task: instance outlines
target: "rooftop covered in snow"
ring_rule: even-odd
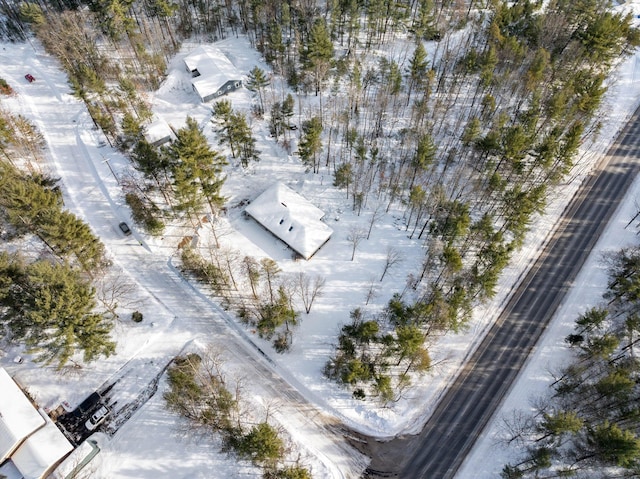
[[[152,145],[159,146],[173,140],[174,136],[170,126],[163,120],[157,119],[147,125],[146,124],[144,136],[146,141]]]
[[[28,437],[12,455],[11,460],[25,479],[39,479],[44,477],[70,452],[74,449],[72,445],[54,423],[43,413],[46,420],[46,425],[38,430]]]
[[[214,98],[234,90],[241,86],[241,76],[235,67],[231,62],[219,49],[212,45],[201,45],[185,56],[184,61],[188,71],[192,74],[191,83],[203,102],[207,102]]]
[[[270,232],[283,241],[292,249],[308,261],[328,240],[334,231],[321,220],[325,213],[300,195],[279,181],[266,190],[251,203],[246,209],[246,213],[252,217]]]
[[[38,412],[12,378],[4,368],[0,368],[0,463],[19,445],[22,440],[41,427],[45,425],[45,420]]]

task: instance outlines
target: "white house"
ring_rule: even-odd
[[[321,220],[325,213],[304,198],[283,184],[278,182],[263,192],[246,207],[245,212],[278,238],[284,242],[293,250],[305,259],[310,259],[330,238],[334,231]]]
[[[45,425],[45,420],[38,412],[4,368],[0,368],[0,464],[31,434]]]
[[[0,477],[4,476],[10,479],[42,479],[74,448],[71,444],[43,410],[37,410],[20,388],[4,368],[0,368],[0,465]]]
[[[20,473],[24,479],[38,479],[45,478],[74,448],[59,429],[48,417],[44,411],[41,412],[47,424],[33,433],[25,440],[11,456],[10,460]]]
[[[201,45],[185,56],[184,61],[187,70],[191,75],[191,81],[193,89],[199,96],[202,102],[208,102],[238,89],[242,86],[241,76],[228,58],[217,48],[211,45]]]

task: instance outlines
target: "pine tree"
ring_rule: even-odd
[[[222,174],[222,167],[227,164],[225,159],[217,152],[211,149],[196,120],[191,117],[187,117],[186,126],[176,132],[176,140],[165,151],[170,161],[173,172],[175,193],[178,201],[176,208],[187,213],[191,217],[198,217],[203,201],[207,201],[213,214],[225,203],[220,191],[225,180]]]
[[[322,82],[325,78],[329,70],[330,65],[333,58],[334,51],[332,42],[324,20],[318,18],[311,29],[305,51],[304,50],[303,64],[306,70],[310,72],[313,76],[316,96],[320,91]]]
[[[124,136],[122,143],[122,146],[127,149],[132,145],[140,141],[143,137],[144,129],[139,120],[134,117],[130,112],[126,112],[123,117],[121,125]]]
[[[237,450],[241,456],[252,460],[255,464],[274,465],[281,458],[284,453],[284,444],[274,427],[265,422],[261,422],[253,427],[241,440]]]
[[[320,117],[314,117],[302,124],[302,136],[299,145],[299,154],[301,159],[304,164],[311,168],[314,173],[318,173],[319,169],[319,156],[322,146],[321,139],[322,129],[322,125]]]
[[[282,39],[282,29],[278,23],[275,22],[270,25],[267,37],[267,41],[265,51],[265,58],[269,63],[273,65],[275,64],[277,68],[276,72],[282,74],[283,70],[285,46]]]
[[[426,80],[427,70],[428,69],[427,54],[422,42],[419,42],[410,61],[408,69],[409,78],[408,101],[409,103],[411,96],[411,94],[414,88],[421,88]]]
[[[285,127],[287,129],[291,126],[289,122],[292,117],[293,117],[294,113],[294,108],[295,104],[293,96],[291,94],[287,94],[287,96],[281,105],[281,113]]]
[[[256,140],[252,135],[251,130],[246,121],[246,117],[241,113],[235,113],[232,117],[233,124],[234,140],[237,146],[240,161],[243,167],[247,167],[251,161],[259,161],[259,152],[256,148]]]
[[[256,112],[258,116],[262,116],[265,110],[263,97],[264,93],[264,89],[269,86],[270,82],[267,76],[264,71],[257,66],[253,66],[255,67],[249,72],[248,76],[248,80],[246,85],[249,90],[253,91],[258,93],[259,101],[259,106]]]
[[[221,144],[228,143],[231,149],[233,158],[239,158],[243,167],[247,167],[250,161],[259,161],[259,152],[255,147],[256,141],[253,137],[245,116],[241,113],[232,111],[231,103],[227,100],[222,100],[215,104],[213,110],[215,119],[213,121],[220,125],[218,132],[222,134],[220,140]]]
[[[437,28],[434,13],[434,5],[433,0],[419,0],[418,10],[414,20],[413,30],[418,41],[423,40],[427,41],[438,40],[440,39],[440,34]]]
[[[213,115],[212,122],[214,125],[218,125],[218,129],[214,130],[221,135],[220,140],[220,144],[228,143],[231,149],[234,159],[236,155],[234,148],[232,125],[232,119],[233,111],[231,103],[229,100],[220,100],[213,105]]]
[[[280,102],[274,102],[271,108],[270,121],[269,127],[270,129],[270,134],[278,141],[279,137],[284,134],[285,129],[284,124],[284,119],[282,113],[282,106]]]
[[[42,261],[35,262],[21,269],[17,263],[7,266],[6,257],[0,262],[5,276],[8,272],[14,283],[2,299],[2,306],[8,307],[2,314],[1,320],[11,332],[15,340],[23,340],[29,349],[35,353],[38,361],[63,367],[77,352],[82,352],[85,361],[92,361],[101,356],[109,356],[115,352],[115,344],[110,337],[111,324],[107,322],[103,315],[95,312],[94,289],[74,270],[69,265]]]

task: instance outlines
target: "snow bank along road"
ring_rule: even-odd
[[[150,331],[146,343],[140,346],[147,356],[154,355],[158,370],[194,340],[203,344],[213,344],[244,366],[245,381],[250,384],[251,392],[266,401],[277,401],[279,414],[297,427],[292,433],[300,444],[304,437],[325,437],[306,445],[324,466],[323,476],[336,478],[351,477],[363,468],[360,457],[334,429],[335,421],[312,406],[306,397],[284,380],[262,356],[236,333],[208,299],[188,284],[171,268],[166,256],[153,254],[135,230],[132,236],[124,237],[118,229],[118,222],[128,219],[128,210],[122,207],[114,181],[92,131],[93,124],[84,105],[70,95],[65,75],[48,56],[39,54],[28,56],[23,64],[15,65],[0,53],[2,75],[17,91],[22,114],[34,122],[45,137],[56,174],[62,178],[66,206],[90,224],[93,230],[102,240],[118,266],[164,308],[164,318],[153,319],[157,326]],[[32,72],[38,80],[28,85],[24,79],[25,70]],[[134,356],[123,370],[138,364]],[[145,369],[150,381],[157,371]]]
[[[567,207],[539,257],[514,291],[498,319],[440,402],[420,435],[409,439],[397,439],[386,444],[373,444],[372,463],[369,470],[370,477],[435,478],[453,478],[468,453],[509,389],[534,346],[554,314],[605,227],[632,183],[640,168],[640,107],[594,170],[585,180]]]

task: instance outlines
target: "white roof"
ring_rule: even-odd
[[[73,473],[78,473],[86,464],[91,456],[96,454],[99,450],[98,446],[90,440],[86,440],[79,445],[55,470],[50,477],[52,479],[64,479]]]
[[[168,124],[164,121],[158,119],[149,124],[145,128],[145,138],[148,143],[153,144],[158,141],[163,140],[168,137],[173,139],[173,133],[171,129]]]
[[[228,58],[217,48],[211,45],[201,45],[195,49],[183,59],[190,71],[197,70],[201,75],[190,80],[202,99],[214,93],[229,80],[240,80],[241,76]]]
[[[266,190],[249,205],[245,211],[269,231],[279,238],[307,260],[330,238],[333,230],[320,220],[324,216],[324,212],[312,204],[304,198],[283,184],[278,182]]]
[[[24,479],[40,479],[45,473],[68,453],[74,449],[72,445],[52,421],[46,416],[46,424],[43,428],[39,429],[26,439],[24,443],[12,454],[11,460],[24,476]]]
[[[4,368],[0,368],[0,462],[17,446],[20,441],[45,424],[45,420],[38,412]]]

